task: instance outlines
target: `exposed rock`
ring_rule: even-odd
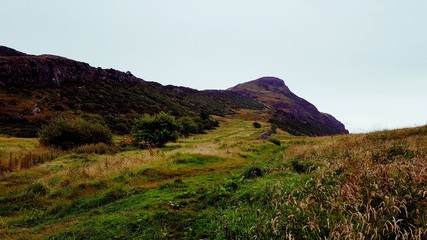
[[[276,133],[276,131],[271,129],[272,130],[269,130],[261,134],[257,139],[260,140],[265,140],[269,138],[270,136]]]
[[[314,105],[292,93],[283,80],[273,77],[264,77],[259,79],[238,85],[228,90],[238,92],[246,95],[257,98],[274,112],[270,122],[276,125],[283,130],[295,135],[300,135],[319,136],[326,135],[347,134],[348,132],[343,124],[337,120],[332,116],[328,114],[319,112]]]
[[[37,104],[35,104],[32,109],[32,113],[33,115],[37,115],[37,114],[41,113],[41,109],[39,108]]]
[[[27,56],[27,54],[17,51],[14,49],[3,46],[0,46],[0,56]]]
[[[68,59],[61,57],[49,55],[33,56],[26,55],[22,56],[0,56],[0,84],[4,86],[19,86],[25,84],[37,85],[41,87],[44,86],[60,86],[65,82],[89,82],[99,80],[107,82],[139,82],[144,80],[135,77],[131,74],[126,73],[111,69],[92,68],[89,64]]]

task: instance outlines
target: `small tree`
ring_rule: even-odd
[[[178,137],[180,128],[176,121],[174,116],[162,112],[155,115],[145,115],[141,118],[137,120],[133,128],[132,133],[134,140],[138,142],[144,142],[149,145],[153,147],[162,147],[168,142],[172,141],[176,141]]]

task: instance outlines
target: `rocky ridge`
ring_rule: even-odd
[[[348,132],[343,124],[334,118],[332,115],[320,112],[315,106],[292,92],[286,85],[284,81],[275,77],[263,77],[256,80],[240,84],[227,90],[231,91],[238,92],[247,96],[254,97],[267,106],[272,112],[272,116],[270,122],[275,124],[283,130],[295,135],[302,135],[317,136],[328,135],[347,134]]]

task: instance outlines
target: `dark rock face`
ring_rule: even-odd
[[[0,85],[7,86],[17,86],[25,84],[28,84],[40,86],[59,86],[65,82],[90,82],[96,80],[119,82],[133,82],[144,81],[135,77],[131,74],[109,69],[95,68],[86,63],[70,60],[62,57],[47,55],[40,56],[24,56],[0,57]]]
[[[289,88],[285,85],[284,81],[280,79],[272,77],[264,77],[253,81],[241,84],[229,89],[231,91],[235,91],[250,96],[255,97],[270,108],[274,112],[270,122],[276,125],[283,130],[295,135],[300,135],[317,136],[328,135],[347,134],[348,132],[343,124],[337,120],[332,116],[328,114],[319,112],[314,105],[292,93]]]
[[[3,46],[0,46],[0,56],[27,56],[27,54],[14,50],[14,49]]]

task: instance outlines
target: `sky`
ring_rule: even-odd
[[[0,0],[2,10],[0,16],[1,27],[0,44],[31,54],[53,54],[89,63],[93,66],[128,71],[145,80],[200,89],[223,89],[264,76],[273,76],[283,79],[288,87],[296,94],[314,104],[320,111],[329,113],[344,123],[352,133],[427,125],[427,1],[423,0],[212,0],[72,0]]]

